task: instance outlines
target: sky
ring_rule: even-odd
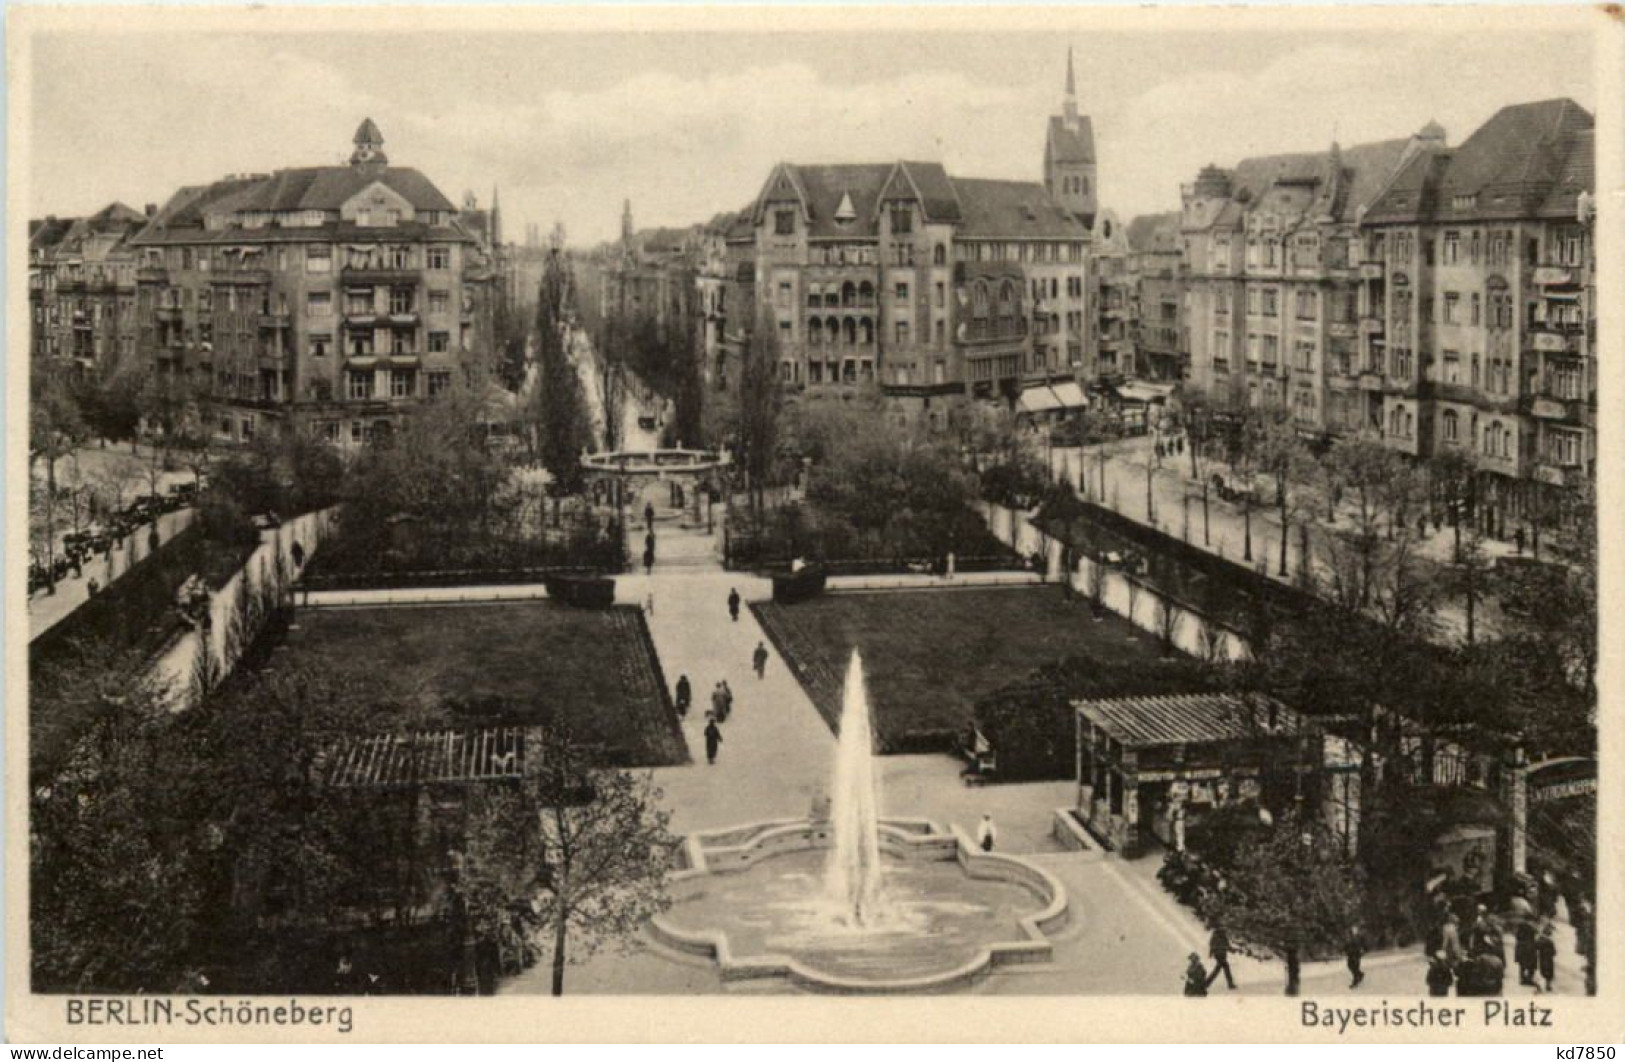
[[[901,158],[941,160],[955,175],[1040,180],[1046,118],[1060,107],[1068,45],[1075,48],[1079,105],[1094,120],[1101,205],[1123,218],[1179,207],[1179,187],[1208,162],[1231,166],[1242,157],[1405,136],[1436,118],[1455,144],[1506,104],[1566,96],[1595,111],[1591,46],[1580,32],[1484,25],[1471,33],[1419,27],[1362,32],[1305,27],[1237,33],[1090,29],[1088,23],[1001,32],[996,7],[976,32],[663,32],[462,32],[444,22],[431,30],[238,34],[117,30],[40,32],[32,40],[26,165],[29,216],[83,214],[118,199],[136,207],[164,201],[179,187],[236,173],[345,162],[362,117],[379,124],[391,163],[419,168],[457,203],[470,188],[484,206],[498,187],[507,237],[520,240],[526,223],[563,224],[573,245],[611,238],[619,232],[622,201],[630,198],[638,226],[690,224],[751,203],[775,162],[884,162]]]

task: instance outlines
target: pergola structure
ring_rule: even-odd
[[[1327,764],[1325,739],[1298,713],[1262,694],[1197,693],[1075,701],[1079,812],[1095,834],[1126,855],[1138,855],[1153,836],[1174,849],[1183,849],[1186,819],[1231,802],[1257,800],[1264,804],[1278,803],[1284,794],[1265,792],[1267,784],[1284,780],[1292,786],[1300,775]]]
[[[584,454],[580,461],[590,485],[609,484],[617,506],[649,483],[676,479],[690,488],[702,482],[713,482],[731,462],[727,451],[675,448],[629,450]],[[698,522],[702,517],[698,490],[685,489],[691,504],[691,515]]]

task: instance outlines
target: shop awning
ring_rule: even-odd
[[[1064,381],[1051,385],[1051,389],[1063,407],[1070,410],[1087,408],[1088,400],[1081,387],[1076,381]]]
[[[1159,385],[1136,381],[1125,383],[1118,387],[1118,392],[1123,401],[1138,402],[1148,404],[1165,402],[1173,391],[1170,385]]]
[[[1048,386],[1040,386],[1027,389],[1021,393],[1018,403],[1019,412],[1026,414],[1035,414],[1054,411],[1063,408],[1063,404]]]
[[[1205,742],[1238,740],[1262,736],[1292,734],[1301,730],[1302,717],[1278,701],[1262,695],[1239,696],[1232,694],[1202,693],[1073,701],[1077,712],[1126,748],[1143,748]]]

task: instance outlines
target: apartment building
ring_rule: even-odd
[[[472,230],[456,206],[417,169],[389,165],[379,128],[368,118],[356,131],[350,164],[235,176],[178,190],[130,241],[136,255],[137,349],[158,374],[179,374],[211,389],[218,436],[238,441],[294,424],[346,445],[391,429],[414,403],[442,392],[492,354],[495,301],[507,291],[496,249],[500,223],[495,206]]]
[[[1409,158],[1367,210],[1362,221],[1361,308],[1365,347],[1360,381],[1368,397],[1365,422],[1391,445],[1420,457],[1456,448],[1471,455],[1480,473],[1478,515],[1488,533],[1506,537],[1522,524],[1553,519],[1565,493],[1594,477],[1596,389],[1595,179],[1593,117],[1571,99],[1557,99],[1504,107],[1455,149],[1441,145]]]
[[[47,218],[29,223],[30,350],[37,363],[73,375],[86,373],[106,374],[135,361],[137,335],[135,257],[130,240],[148,222],[148,216],[121,203],[114,203],[85,218]]]

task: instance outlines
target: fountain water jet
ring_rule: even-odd
[[[883,893],[879,832],[878,802],[873,769],[872,727],[860,653],[855,648],[851,655],[845,683],[840,730],[835,759],[830,804],[832,847],[824,878],[827,898],[836,906],[837,917],[852,927],[872,927],[886,923],[887,910]]]

